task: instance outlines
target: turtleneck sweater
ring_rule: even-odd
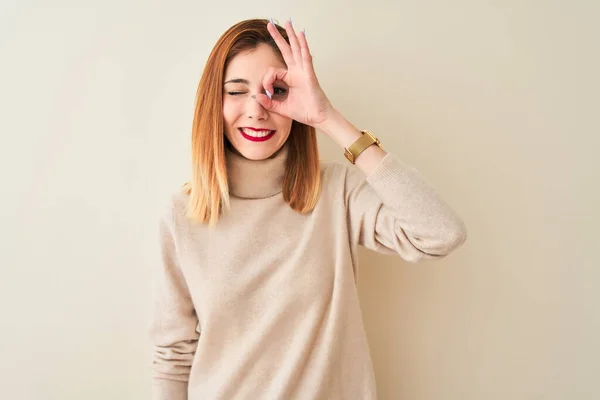
[[[174,194],[159,223],[162,257],[156,277],[155,308],[149,334],[154,344],[152,396],[157,400],[212,399],[285,399],[376,400],[375,380],[356,287],[359,246],[414,262],[425,259],[443,258],[466,240],[466,229],[461,219],[416,170],[389,152],[367,177],[355,165],[321,161],[322,189],[314,211],[301,215],[283,201],[282,185],[288,148],[287,144],[271,158],[257,162],[226,150],[231,209],[222,216],[215,228],[192,222],[185,217],[188,196],[179,191]]]

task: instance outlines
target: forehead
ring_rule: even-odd
[[[261,81],[266,71],[271,67],[282,68],[286,68],[286,64],[282,61],[276,52],[268,44],[260,44],[257,48],[244,51],[235,56],[229,63],[225,72],[225,80],[240,78],[247,79],[251,81],[256,80]]]

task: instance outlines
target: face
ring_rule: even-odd
[[[231,60],[225,72],[224,97],[223,106],[225,135],[236,151],[246,158],[253,160],[262,160],[270,157],[281,148],[289,136],[292,123],[291,119],[265,109],[252,97],[259,93],[265,93],[261,82],[269,67],[287,68],[284,62],[278,58],[275,52],[269,45],[261,44],[256,48],[239,54]],[[275,92],[272,98],[280,100],[286,96],[288,88],[282,81],[276,81],[273,85]]]

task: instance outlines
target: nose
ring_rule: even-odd
[[[256,120],[266,120],[268,117],[268,112],[256,99],[256,95],[251,95],[248,99],[246,106],[246,114],[248,118]]]

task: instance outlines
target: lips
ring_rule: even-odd
[[[247,127],[241,127],[241,129],[248,129],[254,131],[269,131],[272,129],[264,128]]]
[[[265,141],[271,138],[275,134],[276,130],[271,130],[262,128],[246,127],[238,128],[243,137],[250,141],[259,142]]]

